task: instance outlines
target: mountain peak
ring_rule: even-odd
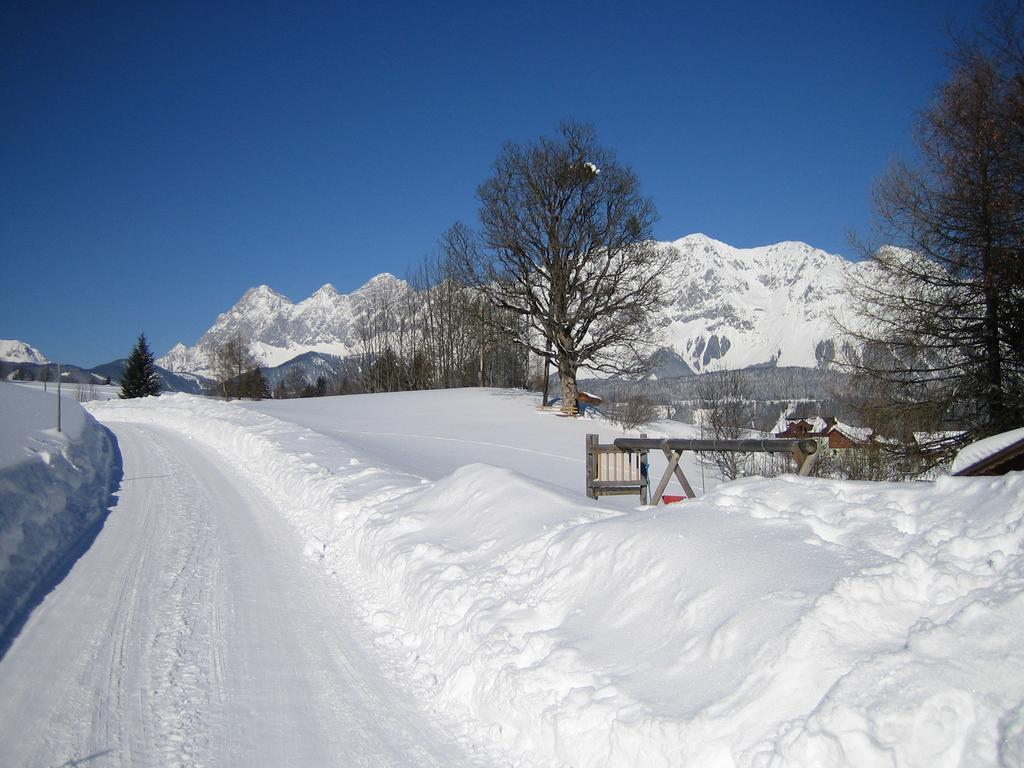
[[[25,342],[18,340],[8,340],[0,339],[0,360],[11,362],[46,364],[50,362],[41,352]]]
[[[369,286],[384,285],[404,285],[405,282],[391,273],[387,272],[382,272],[369,280],[364,284],[363,289]]]
[[[242,296],[241,301],[245,301],[260,298],[260,299],[271,298],[291,302],[287,297],[265,284],[261,284],[257,286],[249,289]]]
[[[669,244],[679,246],[683,245],[704,244],[723,247],[730,248],[727,244],[703,233],[698,232],[689,234]]]
[[[321,286],[318,290],[313,293],[311,297],[322,297],[335,298],[341,295],[339,291],[329,282]]]

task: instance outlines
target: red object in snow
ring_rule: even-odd
[[[662,501],[666,504],[675,503],[680,502],[686,500],[687,496],[675,495],[662,495]]]

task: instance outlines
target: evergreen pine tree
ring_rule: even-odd
[[[127,361],[121,384],[120,399],[126,399],[143,397],[160,394],[161,389],[159,376],[155,368],[154,358],[148,347],[144,334],[140,334]]]

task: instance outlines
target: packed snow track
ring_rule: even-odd
[[[92,547],[34,612],[0,664],[0,766],[116,765],[265,766],[459,766],[473,763],[452,738],[387,677],[355,620],[340,585],[302,556],[302,542],[277,509],[220,456],[177,433],[157,427],[113,424],[125,460],[120,498]]]

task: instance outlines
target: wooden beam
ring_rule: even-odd
[[[682,457],[682,451],[673,450],[663,445],[662,449],[668,461],[668,465],[659,484],[658,489],[652,500],[652,504],[656,505],[659,503],[664,492],[673,474],[678,479],[682,487],[688,498],[695,498],[695,492],[685,476],[679,464]]]
[[[666,447],[678,451],[759,452],[788,453],[792,451],[795,444],[807,455],[815,453],[819,447],[814,439],[758,439],[724,440],[672,438],[664,439],[619,438],[613,441],[618,449],[627,450],[659,449]]]
[[[596,463],[597,459],[596,448],[599,439],[597,434],[586,434],[586,494],[588,497],[596,500],[598,495],[594,486],[596,471]]]
[[[675,474],[686,494],[687,498],[695,498],[696,494],[684,474],[681,466],[677,463],[675,470]],[[681,460],[681,452],[679,453]]]
[[[678,464],[681,455],[664,447],[664,452],[668,461],[668,465],[653,495],[651,502],[654,505],[659,504],[663,494]]]

